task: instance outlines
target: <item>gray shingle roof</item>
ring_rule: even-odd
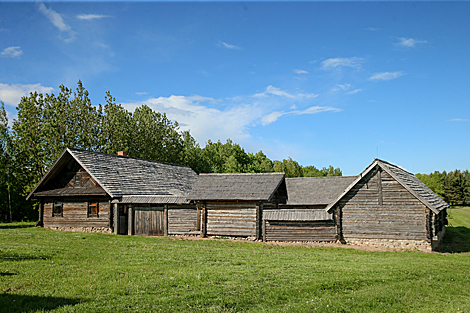
[[[310,177],[286,178],[286,185],[288,196],[287,205],[327,205],[336,199],[358,176],[334,176],[332,177]]]
[[[182,196],[143,196],[135,195],[127,196],[127,195],[117,200],[113,200],[113,203],[119,203],[142,204],[185,204],[189,202],[185,196],[181,197]]]
[[[385,170],[393,177],[427,206],[436,213],[450,206],[443,200],[426,185],[418,178],[414,175],[397,166],[381,160],[376,160],[381,166]]]
[[[359,182],[362,177],[363,177],[378,165],[420,201],[427,207],[435,213],[437,214],[442,210],[450,206],[414,175],[408,172],[402,168],[387,162],[376,158],[373,163],[366,168],[357,179],[352,182],[347,188],[347,189],[324,209],[328,211],[352,188]]]
[[[257,201],[269,201],[272,197],[277,189],[284,180],[284,173],[239,173],[235,174],[231,173],[229,174],[200,174],[197,181],[190,193],[188,199],[193,200],[234,200]]]
[[[274,210],[263,210],[263,220],[282,221],[322,221],[333,220],[333,216],[332,213],[329,213],[322,209],[318,209],[314,210],[310,209],[278,209]]]
[[[43,191],[34,193],[35,196],[105,196],[107,195],[105,191],[101,188],[99,187],[83,187],[79,188],[61,188]]]
[[[60,160],[67,157],[67,154],[73,157],[112,198],[118,198],[124,195],[141,195],[186,197],[197,179],[197,174],[189,167],[123,156],[113,155],[68,148],[64,152],[41,181],[31,193],[28,198],[34,193],[43,182],[50,178],[49,176],[56,172],[55,167],[61,164]]]

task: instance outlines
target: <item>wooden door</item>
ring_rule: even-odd
[[[160,236],[164,236],[164,212],[163,208],[142,208],[136,207],[135,210],[134,227],[135,235]]]

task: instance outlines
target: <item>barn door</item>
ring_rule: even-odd
[[[135,207],[134,227],[135,235],[160,236],[164,236],[164,211],[162,207]]]

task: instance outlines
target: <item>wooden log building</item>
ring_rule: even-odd
[[[185,235],[247,237],[267,241],[339,241],[344,243],[374,245],[385,245],[404,248],[434,249],[445,234],[447,204],[414,175],[393,164],[377,159],[358,176],[285,178],[284,173],[210,174],[197,174],[189,167],[128,157],[124,154],[112,155],[67,148],[26,199],[37,199],[40,203],[39,224],[52,229],[109,232],[132,235]]]

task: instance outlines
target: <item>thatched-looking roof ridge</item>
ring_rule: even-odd
[[[221,201],[225,200],[232,201],[240,200],[249,201],[270,201],[278,188],[284,180],[284,173],[216,173],[212,174],[200,174],[188,197],[189,200],[198,200],[202,201],[207,200]]]
[[[287,205],[326,205],[335,200],[337,196],[341,194],[358,176],[333,176],[331,177],[308,177],[286,178],[286,185],[288,196]]]

